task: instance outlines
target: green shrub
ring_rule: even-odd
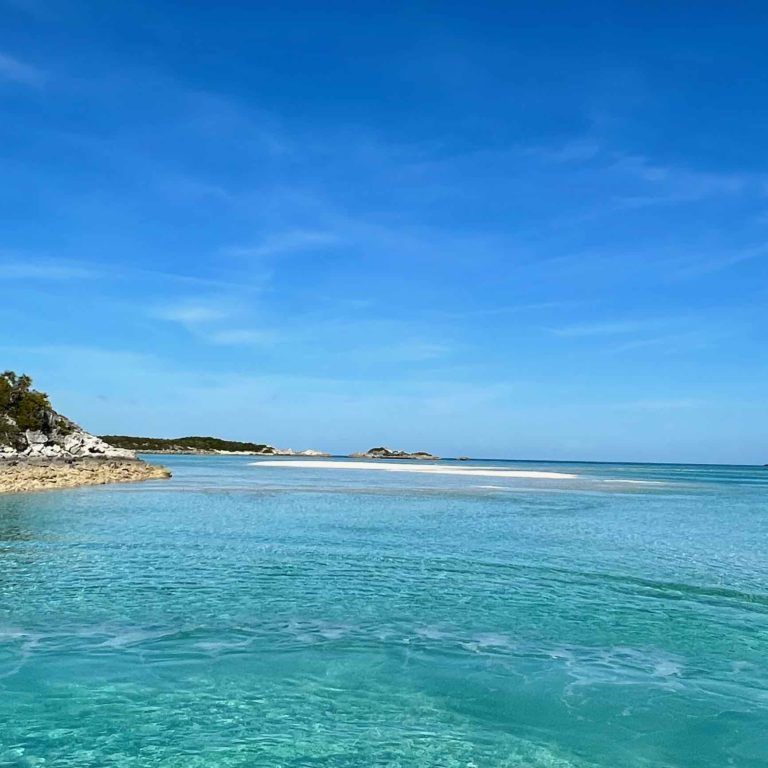
[[[46,394],[33,390],[31,377],[24,375],[18,375],[10,370],[0,374],[0,444],[17,445],[23,432],[27,430],[43,430],[48,424],[52,407]]]
[[[257,452],[264,451],[269,446],[248,442],[232,441],[206,436],[192,436],[176,438],[156,438],[115,435],[104,435],[100,438],[112,446],[142,452],[147,452],[169,450],[216,450]]]
[[[63,417],[59,417],[56,423],[56,428],[59,433],[64,436],[70,435],[74,430],[75,427],[73,423]]]

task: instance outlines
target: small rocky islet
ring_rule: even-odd
[[[436,456],[424,451],[409,452],[382,447],[375,447],[363,453],[354,453],[350,454],[350,458],[368,459],[400,459],[423,460],[439,460],[440,457]]]

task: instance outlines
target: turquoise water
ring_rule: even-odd
[[[0,497],[0,766],[207,766],[529,766],[533,768],[768,765],[768,469],[634,465],[489,463],[485,466],[575,472],[576,480],[538,480],[254,466],[244,457],[162,457],[175,473],[173,480]]]

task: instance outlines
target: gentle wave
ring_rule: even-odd
[[[768,752],[768,574],[765,543],[768,530],[762,469],[574,464],[538,462],[455,462],[273,461],[247,457],[165,457],[175,476],[159,486],[118,486],[0,500],[0,765],[240,768],[245,765],[485,768],[609,768],[763,766]]]

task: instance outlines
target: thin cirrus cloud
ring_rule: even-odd
[[[66,261],[36,260],[25,258],[12,257],[0,260],[0,280],[30,280],[53,281],[92,279],[98,276],[98,272],[86,266]]]
[[[692,318],[675,317],[642,320],[632,320],[598,323],[576,324],[550,329],[553,334],[564,339],[600,342],[607,344],[610,351],[618,353],[644,349],[655,349],[660,352],[689,351],[704,348],[713,341],[720,341],[727,333],[722,326],[715,332],[702,333],[701,328],[691,327]]]
[[[39,69],[17,58],[5,53],[0,52],[0,81],[4,80],[23,85],[35,87],[40,87],[46,82],[46,75]]]
[[[437,343],[420,339],[411,339],[392,344],[386,344],[379,347],[368,346],[358,351],[356,355],[358,360],[371,360],[378,363],[391,362],[416,363],[433,361],[449,356],[452,347],[444,343]]]
[[[340,238],[333,232],[318,230],[293,230],[268,236],[262,242],[252,246],[241,246],[226,248],[226,254],[241,257],[266,257],[278,255],[312,251],[338,244]]]
[[[274,331],[269,330],[242,328],[235,328],[204,333],[205,340],[213,344],[225,346],[262,346],[274,343],[277,339],[277,335]]]
[[[764,244],[741,251],[700,258],[693,260],[687,260],[684,265],[678,268],[677,275],[684,278],[689,277],[697,277],[717,272],[768,256],[768,245]]]
[[[274,343],[279,335],[274,330],[265,328],[230,327],[231,323],[244,311],[232,298],[202,300],[184,300],[151,309],[149,313],[151,318],[168,322],[182,327],[203,343],[219,346],[261,347]]]
[[[64,258],[50,258],[31,253],[0,251],[0,280],[48,281],[55,282],[61,281],[98,280],[106,282],[130,281],[136,283],[142,283],[148,280],[160,281],[172,285],[204,286],[213,289],[227,289],[242,288],[242,282],[238,282],[233,279],[222,279],[178,272],[166,272],[159,270],[137,268],[130,265],[113,265],[93,261],[89,262]],[[258,281],[252,278],[252,282]]]
[[[618,353],[628,352],[645,349],[651,349],[663,354],[678,353],[689,353],[693,351],[705,349],[715,344],[719,344],[728,333],[721,329],[715,332],[708,328],[706,332],[692,331],[631,339],[612,347],[612,351]]]
[[[671,411],[693,409],[699,408],[706,405],[706,401],[700,398],[680,398],[676,399],[648,399],[617,403],[612,406],[613,410],[640,411]]]
[[[152,318],[188,326],[194,326],[228,319],[233,315],[232,311],[225,302],[210,302],[187,301],[183,302],[173,303],[153,308],[149,313]]]
[[[648,157],[617,153],[613,166],[615,170],[645,185],[649,193],[624,196],[619,203],[624,207],[635,207],[663,203],[693,202],[704,198],[733,195],[753,189],[762,195],[764,191],[765,178],[759,175],[740,173],[716,173],[659,164]]]
[[[576,324],[549,329],[555,336],[574,338],[608,337],[642,332],[659,325],[659,321],[608,321],[610,322]]]

